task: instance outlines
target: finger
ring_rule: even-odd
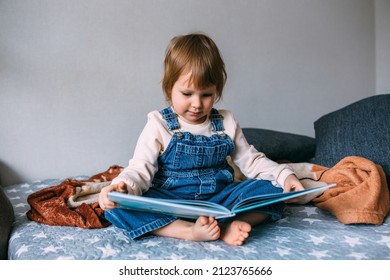
[[[110,210],[118,206],[117,205],[117,204],[111,201],[108,201],[108,202],[104,204],[105,211],[106,210]]]
[[[123,181],[118,184],[118,188],[120,192],[126,192],[127,191],[127,187],[125,183]]]

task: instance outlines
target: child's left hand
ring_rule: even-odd
[[[305,189],[299,180],[296,176],[297,175],[291,174],[286,179],[283,186],[284,192],[296,191],[303,190]]]
[[[290,174],[286,179],[284,185],[284,191],[282,192],[287,192],[304,190],[304,188],[303,186],[297,177],[293,174]],[[300,201],[304,201],[304,197],[306,196],[303,196],[295,198],[285,201],[287,203],[300,203]]]

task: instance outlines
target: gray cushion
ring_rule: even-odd
[[[387,182],[389,182],[390,168],[390,94],[385,94],[381,95],[377,95],[366,98],[323,116],[314,123],[316,143],[316,149],[314,162],[327,167],[331,167],[343,158],[347,156],[360,156],[368,159],[382,166],[387,176]]]
[[[249,144],[251,144],[259,151],[264,153],[269,158],[275,161],[306,162],[313,158],[315,153],[315,139],[311,137],[295,134],[264,129],[254,128],[242,128],[243,132]]]
[[[12,205],[9,200],[7,196],[5,194],[1,186],[0,187],[0,259],[2,260],[7,259],[8,251],[8,240],[14,218],[14,213]]]

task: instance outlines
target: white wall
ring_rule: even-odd
[[[375,0],[375,20],[376,42],[376,90],[377,94],[390,93],[390,27],[390,0]]]
[[[112,164],[126,165],[131,156],[138,136],[146,120],[147,112],[165,106],[160,84],[164,51],[172,36],[197,31],[207,32],[219,46],[227,64],[228,80],[223,100],[217,107],[231,108],[243,127],[260,127],[314,136],[313,122],[322,115],[365,97],[375,94],[375,32],[374,1],[360,0],[211,0],[121,0],[114,1],[94,0],[36,0],[32,1],[1,0],[0,7],[0,172],[4,186],[15,182],[98,173]]]

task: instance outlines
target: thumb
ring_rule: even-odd
[[[121,192],[127,192],[127,188],[126,184],[122,181],[118,183],[118,191]]]

